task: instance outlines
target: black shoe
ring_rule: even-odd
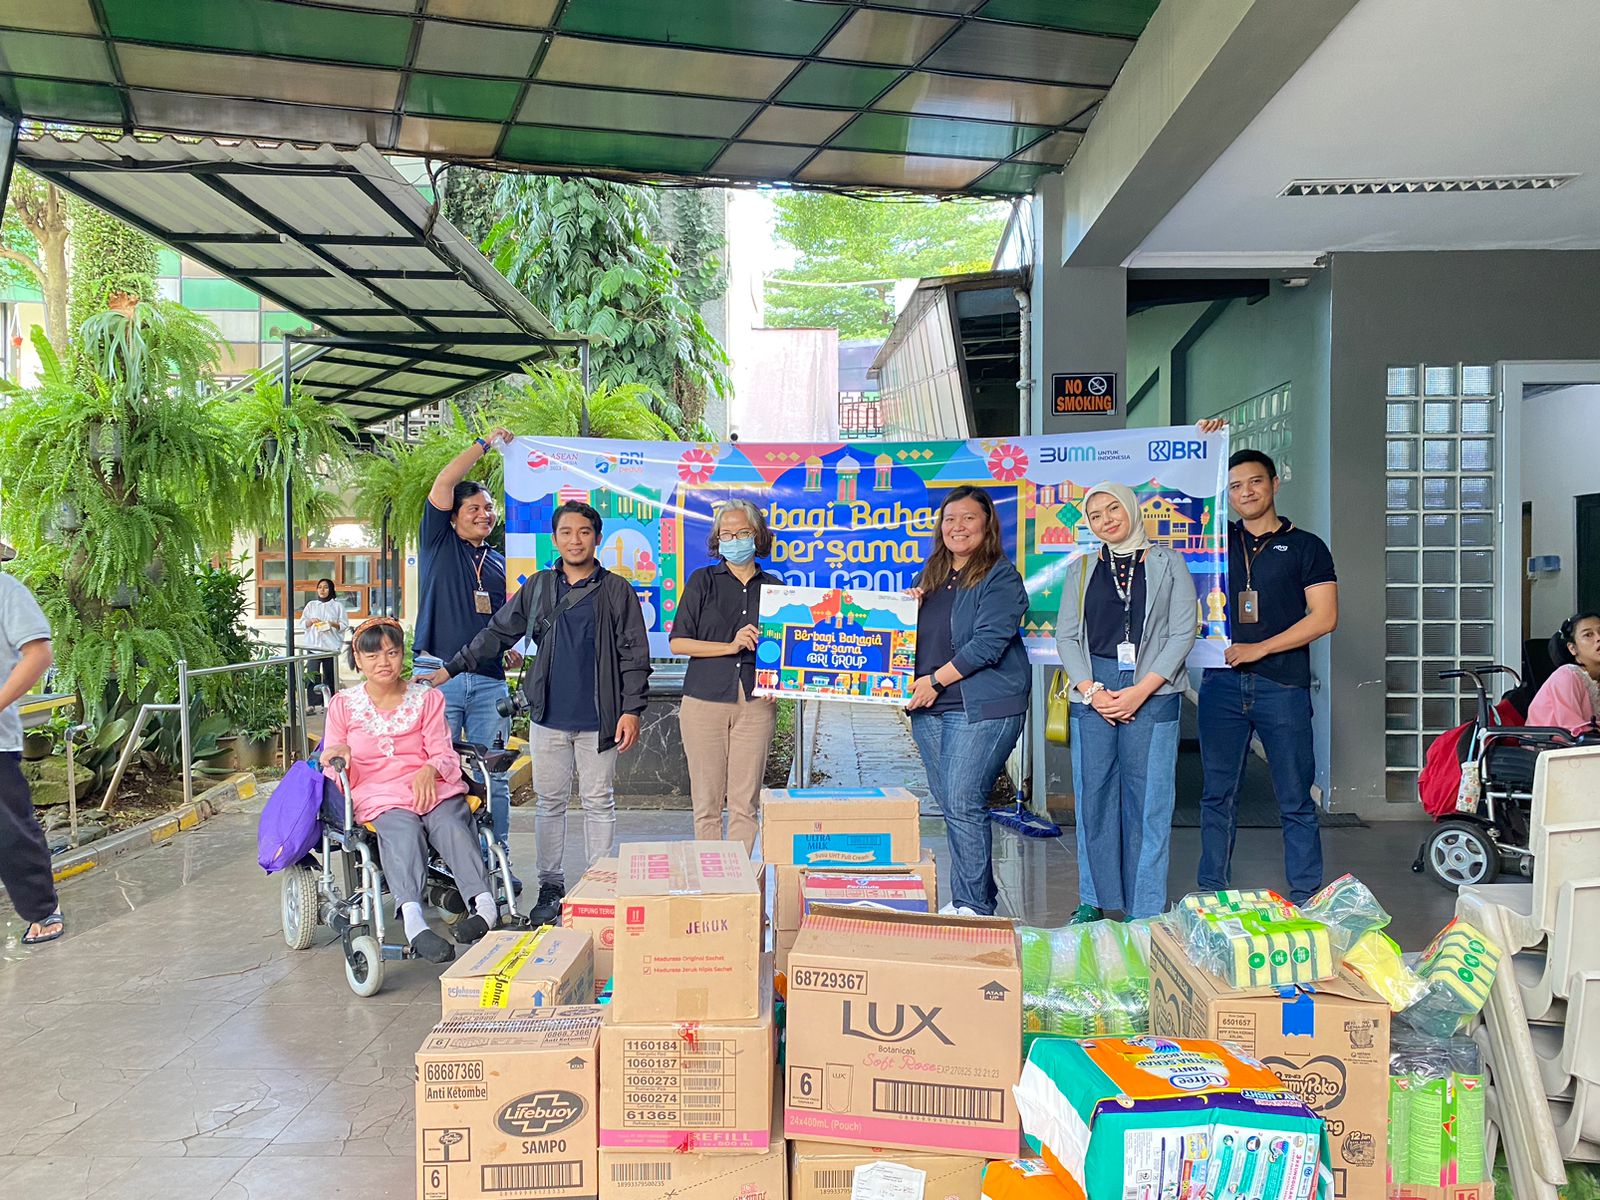
[[[455,957],[455,950],[453,946],[430,928],[419,932],[410,942],[411,949],[420,957],[428,961],[441,964],[453,961]]]
[[[538,899],[528,916],[529,923],[534,926],[547,925],[560,925],[561,902],[565,894],[564,883],[543,883],[540,887]]]
[[[475,913],[456,922],[452,931],[453,938],[458,945],[470,945],[485,937],[490,928],[482,916]]]

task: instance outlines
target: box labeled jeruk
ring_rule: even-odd
[[[877,1162],[888,1162],[907,1166],[923,1173],[922,1200],[981,1200],[985,1160],[973,1157],[925,1152],[849,1146],[809,1141],[791,1142],[790,1200],[851,1200],[854,1174],[857,1168]]]
[[[416,1055],[416,1117],[420,1200],[504,1200],[534,1196],[556,1200],[595,1200],[598,1194],[597,1164],[598,1040],[604,1012],[598,1005],[516,1011],[462,1011],[448,1014],[428,1035]]]
[[[561,902],[561,926],[589,934],[593,950],[595,995],[599,996],[612,975],[615,938],[614,926],[618,859],[602,858],[596,861]]]
[[[1015,1153],[1019,1141],[1012,1089],[1020,1073],[1021,985],[1017,936],[1010,921],[993,918],[947,918],[928,914],[886,913],[829,906],[807,916],[789,958],[784,1132],[792,1138],[997,1157]]]
[[[1307,987],[1235,989],[1191,962],[1173,934],[1160,922],[1152,925],[1150,956],[1150,1033],[1156,1036],[1211,1039],[1236,1046],[1271,1070],[1327,1124],[1335,1196],[1356,1198],[1385,1194],[1391,1010],[1377,993],[1347,969]]]
[[[601,1037],[603,1076],[599,1143],[604,1149],[679,1152],[749,1153],[766,1151],[771,1145],[773,1080],[776,1045],[769,987],[763,990],[760,1018],[749,1022],[630,1022],[619,1020],[616,1001],[607,1006],[608,1016]]]
[[[530,931],[494,930],[464,952],[440,976],[442,1007],[446,1013],[462,1009],[522,1009],[591,1003],[595,997],[593,955],[589,936],[581,931],[546,926]]]
[[[936,911],[938,892],[935,860],[932,854],[924,851],[918,861],[902,865],[849,867],[812,867],[785,865],[771,867],[769,873],[774,877],[772,916],[774,930],[797,933],[804,915],[806,884],[814,877],[824,875],[839,875],[851,878],[864,878],[882,875],[896,878],[912,874],[922,882],[928,903],[927,911]]]
[[[732,842],[624,843],[619,854],[612,1007],[619,1021],[749,1021],[761,1014],[758,962],[764,940],[761,888],[742,844]]]
[[[919,805],[916,795],[903,788],[867,788],[845,789],[819,788],[767,790],[762,793],[761,851],[764,862],[775,865],[839,866],[843,867],[915,863],[921,859]]]

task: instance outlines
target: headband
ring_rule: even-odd
[[[352,635],[352,640],[359,637],[369,629],[385,626],[391,626],[403,630],[401,624],[397,619],[386,616],[376,616],[368,619],[355,628]]]

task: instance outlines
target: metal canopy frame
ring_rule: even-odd
[[[245,137],[291,137],[500,167],[641,178],[1000,195],[1027,194],[1038,176],[1064,166],[1156,7],[1155,0],[504,0],[13,0],[0,15],[0,102],[27,117],[86,125]]]

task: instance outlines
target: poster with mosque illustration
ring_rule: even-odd
[[[644,610],[653,655],[665,656],[678,601],[689,574],[713,561],[714,513],[729,499],[747,499],[763,512],[775,540],[764,566],[794,587],[892,595],[913,584],[935,540],[938,507],[952,488],[966,484],[985,488],[998,507],[1003,545],[1026,580],[1031,602],[1021,630],[1034,662],[1055,663],[1054,633],[1067,564],[1099,549],[1080,505],[1088,488],[1108,479],[1134,488],[1150,539],[1181,554],[1196,583],[1198,637],[1191,667],[1220,666],[1226,642],[1226,431],[1204,436],[1190,426],[1033,437],[928,442],[738,443],[665,443],[520,437],[505,449],[507,584],[513,593],[533,571],[557,558],[550,525],[554,509],[569,498],[592,504],[602,517],[601,564],[632,582]]]
[[[911,696],[915,662],[917,602],[903,593],[860,591],[844,588],[768,586],[762,588],[759,616],[760,638],[756,647],[756,695],[833,699],[903,705]]]

